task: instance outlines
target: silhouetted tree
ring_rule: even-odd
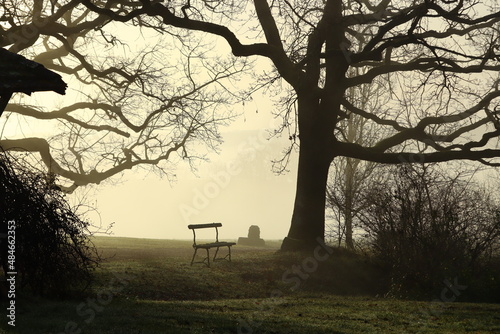
[[[220,48],[219,56],[231,53],[241,59],[256,56],[267,58],[275,68],[273,72],[260,74],[256,85],[282,87],[290,93],[278,113],[283,117],[283,129],[288,128],[293,145],[299,145],[297,191],[290,230],[282,245],[283,250],[310,248],[325,237],[325,196],[329,167],[335,158],[341,156],[380,163],[397,164],[404,162],[438,162],[464,158],[493,165],[500,152],[489,145],[500,133],[496,104],[500,95],[498,88],[499,28],[500,14],[497,1],[427,0],[372,1],[368,0],[322,0],[238,1],[229,0],[169,1],[143,0],[136,2],[117,0],[107,1],[35,1],[34,9],[17,10],[18,6],[9,7],[7,17],[22,17],[4,21],[11,26],[3,28],[4,44],[10,34],[29,28],[43,18],[46,22],[30,40],[13,42],[15,46],[29,44],[39,38],[50,46],[45,65],[64,69],[61,56],[70,56],[74,65],[69,72],[88,71],[83,81],[98,80],[97,88],[104,82],[108,83],[101,96],[108,96],[107,89],[111,86],[115,103],[89,104],[105,118],[116,118],[117,124],[126,121],[122,111],[129,100],[124,92],[136,86],[135,96],[155,96],[147,101],[160,101],[159,107],[147,108],[152,118],[169,115],[161,106],[181,100],[157,95],[153,85],[169,76],[157,71],[145,81],[138,79],[151,68],[140,60],[167,51],[165,43],[146,52],[134,62],[126,58],[119,62],[113,57],[106,57],[101,63],[91,64],[85,54],[77,51],[76,46],[94,37],[107,42],[103,52],[110,54],[115,37],[103,28],[111,22],[122,30],[140,27],[144,31],[160,31],[178,37],[192,53],[197,50],[187,37],[215,35],[226,41],[229,49]],[[198,122],[198,107],[186,118],[181,115],[160,120],[162,125],[177,119],[186,120],[177,127],[188,130],[174,140],[149,135],[122,149],[104,149],[102,160],[117,162],[119,171],[150,160],[128,150],[139,146],[146,150],[170,143],[178,150],[183,148],[185,135],[199,129],[211,141],[213,132],[206,129],[212,118]],[[346,92],[351,87],[368,85],[381,76],[387,76],[393,86],[386,92],[391,99],[380,111],[364,110],[353,104]],[[351,112],[381,126],[388,135],[374,144],[364,145],[350,142],[342,136],[338,125]],[[67,177],[82,178],[77,184],[101,180],[113,174],[95,171],[81,174],[80,169],[88,170],[82,161],[85,151],[80,145],[71,164],[80,165],[78,172],[66,173]],[[188,91],[180,96],[199,91],[187,80]],[[139,117],[144,113],[136,113],[138,103],[133,103],[130,113]],[[204,95],[193,100],[199,102],[211,97]],[[48,148],[39,142],[31,149]],[[349,68],[361,68],[359,76]],[[106,130],[123,135],[115,127]],[[189,79],[201,78],[190,71]],[[100,129],[105,124],[91,125]],[[89,127],[78,125],[84,131]],[[79,36],[78,31],[89,33]]]
[[[175,166],[183,161],[190,165],[204,159],[205,151],[215,149],[221,140],[217,127],[229,124],[236,114],[226,105],[240,101],[239,95],[225,91],[234,83],[229,78],[246,67],[243,61],[216,57],[208,51],[214,45],[209,39],[189,34],[171,33],[147,20],[136,21],[137,28],[118,27],[107,15],[93,13],[78,1],[48,1],[16,0],[1,2],[0,44],[63,75],[69,86],[67,98],[37,106],[19,95],[12,98],[1,120],[10,124],[27,123],[33,126],[41,124],[47,133],[25,138],[12,136],[0,139],[0,146],[6,151],[27,151],[39,154],[49,173],[58,175],[59,186],[68,193],[80,186],[99,183],[113,176],[138,166],[152,166],[155,171],[170,178],[175,178]]]

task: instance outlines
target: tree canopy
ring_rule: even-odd
[[[93,13],[78,1],[6,1],[1,4],[0,44],[13,52],[18,52],[62,75],[69,86],[67,97],[40,106],[20,96],[13,98],[2,118],[3,122],[30,122],[46,129],[46,135],[22,137],[4,134],[0,144],[4,150],[33,152],[38,154],[47,167],[48,172],[60,175],[61,189],[70,192],[80,186],[99,183],[126,170],[139,166],[154,166],[157,172],[175,178],[174,167],[183,160],[190,164],[204,157],[206,149],[215,149],[221,140],[217,126],[228,124],[237,113],[225,106],[241,100],[239,95],[228,90],[233,83],[231,77],[245,69],[245,62],[226,57],[216,57],[210,51],[212,41],[201,36],[194,37],[184,34],[174,34],[159,28],[144,29],[119,25],[105,15]]]

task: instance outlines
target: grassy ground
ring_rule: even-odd
[[[18,333],[91,334],[121,333],[347,333],[500,333],[500,304],[488,304],[433,301],[406,301],[383,298],[380,294],[386,288],[382,285],[383,269],[367,263],[362,257],[356,257],[337,251],[331,254],[320,248],[316,254],[286,254],[276,253],[279,243],[270,243],[268,248],[233,247],[233,262],[216,262],[210,269],[200,264],[189,266],[192,254],[191,241],[184,241],[99,237],[95,242],[105,259],[97,274],[97,281],[90,295],[65,301],[19,296],[16,301],[16,329]]]

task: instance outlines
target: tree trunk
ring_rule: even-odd
[[[351,158],[346,158],[345,183],[345,204],[343,208],[344,212],[345,224],[345,237],[346,247],[351,250],[354,250],[353,235],[353,214],[354,206],[353,199],[355,192],[354,186],[355,168],[355,162]]]
[[[339,118],[342,99],[346,88],[344,84],[345,74],[348,68],[348,62],[343,51],[342,44],[345,39],[342,18],[342,0],[332,0],[326,2],[324,11],[325,15],[315,31],[310,35],[308,43],[308,61],[306,67],[306,77],[301,87],[296,87],[297,95],[298,118],[300,145],[298,173],[296,195],[290,230],[281,247],[282,251],[301,250],[311,250],[324,242],[326,191],[329,167],[334,157],[336,140],[334,136],[335,125]],[[322,65],[322,50],[325,46],[325,53],[329,55]],[[324,64],[325,71],[324,84],[321,77],[321,68]]]
[[[345,236],[346,248],[350,250],[354,250],[353,233],[353,226],[352,228],[353,222],[352,211],[348,210],[346,210],[345,215]]]
[[[288,235],[284,240],[280,250],[284,251],[309,250],[317,246],[319,241],[324,241],[326,189],[329,168],[331,161],[330,155],[325,153],[322,149],[326,142],[314,144],[314,143],[305,144],[301,139],[296,195],[291,225]]]

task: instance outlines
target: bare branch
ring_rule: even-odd
[[[496,149],[488,149],[473,151],[460,150],[439,152],[425,153],[399,152],[401,153],[382,153],[378,150],[351,143],[347,143],[337,142],[336,148],[339,155],[369,161],[387,164],[416,163],[422,163],[443,162],[455,160],[462,160],[481,161],[490,158],[496,158],[500,157],[500,150]]]
[[[45,120],[56,119],[66,120],[68,122],[73,123],[87,129],[90,129],[98,131],[108,131],[113,132],[125,137],[130,137],[130,134],[115,127],[107,125],[93,125],[75,118],[69,115],[70,112],[82,109],[95,109],[100,108],[103,106],[98,106],[92,103],[75,103],[75,104],[50,112],[43,112],[35,107],[25,105],[13,104],[9,104],[6,111],[17,113],[17,114]]]

